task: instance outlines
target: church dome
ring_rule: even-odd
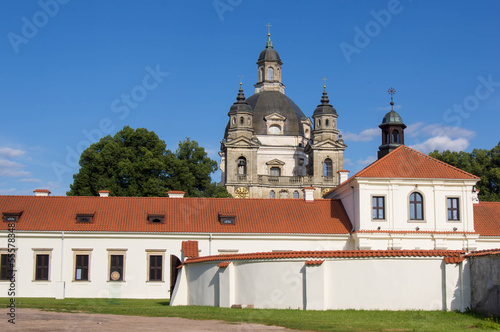
[[[392,110],[391,111],[387,113],[384,117],[381,125],[390,124],[404,124],[402,119],[400,115],[396,112]]]
[[[262,61],[276,61],[280,63],[282,62],[278,53],[274,48],[270,47],[265,49],[260,53],[257,63],[259,63]]]
[[[286,118],[283,135],[294,136],[304,135],[301,120],[307,118],[301,110],[292,100],[282,93],[277,91],[262,91],[264,92],[257,93],[247,98],[246,101],[253,109],[254,113],[253,127],[256,135],[267,135],[267,126],[264,118],[269,115],[274,113],[278,113]]]

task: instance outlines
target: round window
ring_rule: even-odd
[[[281,131],[281,127],[278,125],[271,125],[269,128],[269,133],[272,134],[279,134]]]

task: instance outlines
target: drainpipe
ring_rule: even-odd
[[[60,280],[62,283],[63,279],[63,264],[64,246],[64,231],[61,231],[61,256],[60,273]]]
[[[209,233],[209,256],[211,256],[212,248],[212,233]]]
[[[354,232],[355,228],[354,221],[355,217],[355,213],[354,194],[354,186],[351,186],[352,194],[352,213],[353,219],[351,232],[350,230],[349,235],[350,240],[352,240],[352,235],[350,235]]]

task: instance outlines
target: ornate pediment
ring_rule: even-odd
[[[272,113],[264,117],[265,120],[268,121],[285,121],[287,118],[284,116],[276,112],[274,113]]]
[[[273,166],[281,166],[285,164],[286,163],[278,159],[274,159],[272,160],[271,160],[267,162],[266,161],[266,165]]]
[[[342,142],[344,141],[336,141],[332,139],[326,139],[326,140],[319,142],[315,143],[312,145],[312,149],[337,149],[344,150],[347,146]]]
[[[258,147],[259,145],[258,141],[254,140],[255,139],[250,139],[246,137],[240,137],[233,140],[227,141],[225,143],[226,148],[227,147]]]

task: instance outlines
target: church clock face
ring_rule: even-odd
[[[237,198],[249,198],[249,192],[247,188],[243,187],[240,187],[235,190],[235,194]]]

